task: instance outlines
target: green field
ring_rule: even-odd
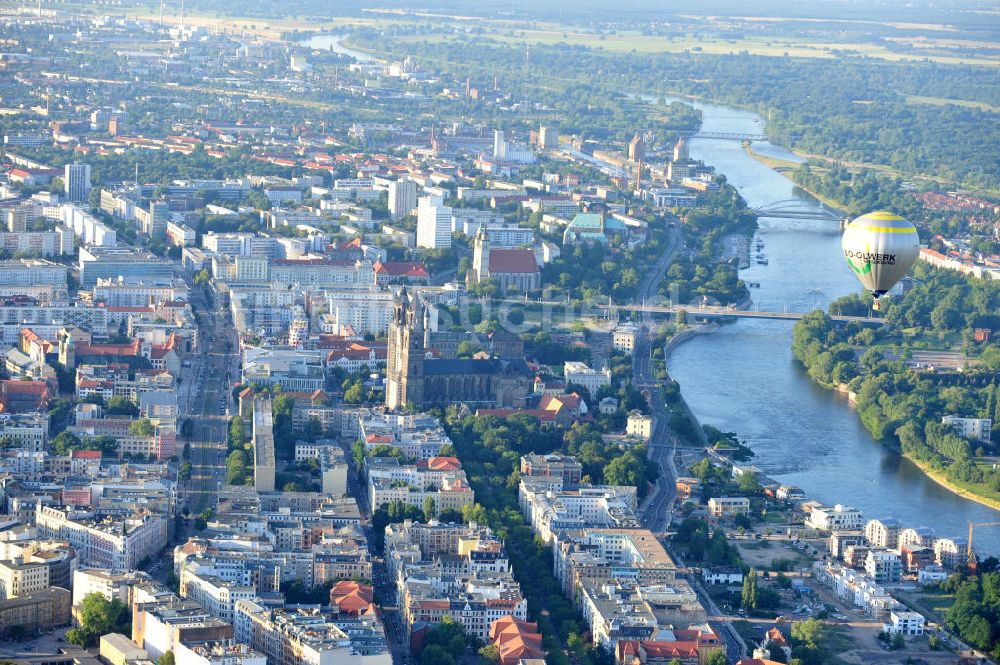
[[[667,37],[634,33],[603,33],[574,30],[553,25],[520,29],[506,25],[492,25],[486,32],[492,39],[509,44],[527,44],[581,46],[617,53],[670,53],[699,52],[709,54],[732,54],[747,52],[756,55],[832,59],[851,55],[878,58],[893,61],[918,61],[929,60],[946,64],[972,64],[988,66],[1000,66],[1000,58],[977,56],[964,57],[953,53],[958,47],[950,44],[946,46],[927,41],[923,51],[908,53],[895,51],[886,46],[866,43],[832,43],[824,41],[812,42],[784,37],[727,39],[712,37]],[[441,41],[449,37],[443,35],[400,36],[399,41]]]
[[[910,95],[906,97],[907,104],[919,104],[940,106],[944,105],[953,104],[959,106],[978,109],[989,112],[1000,113],[1000,107],[993,106],[982,102],[935,97]]]

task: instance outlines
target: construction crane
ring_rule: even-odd
[[[975,567],[976,561],[973,549],[973,533],[975,528],[980,527],[1000,526],[1000,522],[987,522],[977,523],[969,522],[968,527],[967,552],[967,561],[970,567]]]

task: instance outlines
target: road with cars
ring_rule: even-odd
[[[198,514],[206,509],[214,506],[220,484],[225,481],[228,419],[232,399],[230,387],[239,377],[239,345],[231,321],[229,312],[220,306],[217,296],[209,298],[201,287],[193,286],[192,291],[192,303],[198,323],[198,352],[191,358],[191,366],[185,376],[188,386],[182,394],[184,415],[191,419],[190,451],[191,477],[184,487],[186,506],[191,514]]]

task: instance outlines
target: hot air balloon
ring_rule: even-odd
[[[842,250],[849,266],[863,286],[872,291],[874,298],[873,309],[879,310],[879,298],[904,277],[919,254],[919,240],[917,230],[911,222],[891,212],[880,211],[866,214],[855,219],[846,227],[842,239]]]

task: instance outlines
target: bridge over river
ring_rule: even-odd
[[[612,318],[617,312],[630,312],[659,317],[673,316],[682,311],[689,317],[697,319],[758,319],[798,321],[808,313],[803,312],[743,310],[724,307],[690,305],[686,306],[670,305],[627,305],[590,303],[584,307],[587,315]],[[533,299],[508,299],[494,301],[503,304],[528,306],[539,305],[544,307],[561,308],[572,305],[565,301]],[[868,326],[880,326],[884,324],[884,319],[861,316],[829,315],[832,321],[842,323],[857,323]]]
[[[777,218],[807,219],[821,221],[835,221],[839,222],[843,219],[843,215],[823,205],[819,207],[810,206],[801,199],[787,199],[770,203],[753,209],[758,216]]]

